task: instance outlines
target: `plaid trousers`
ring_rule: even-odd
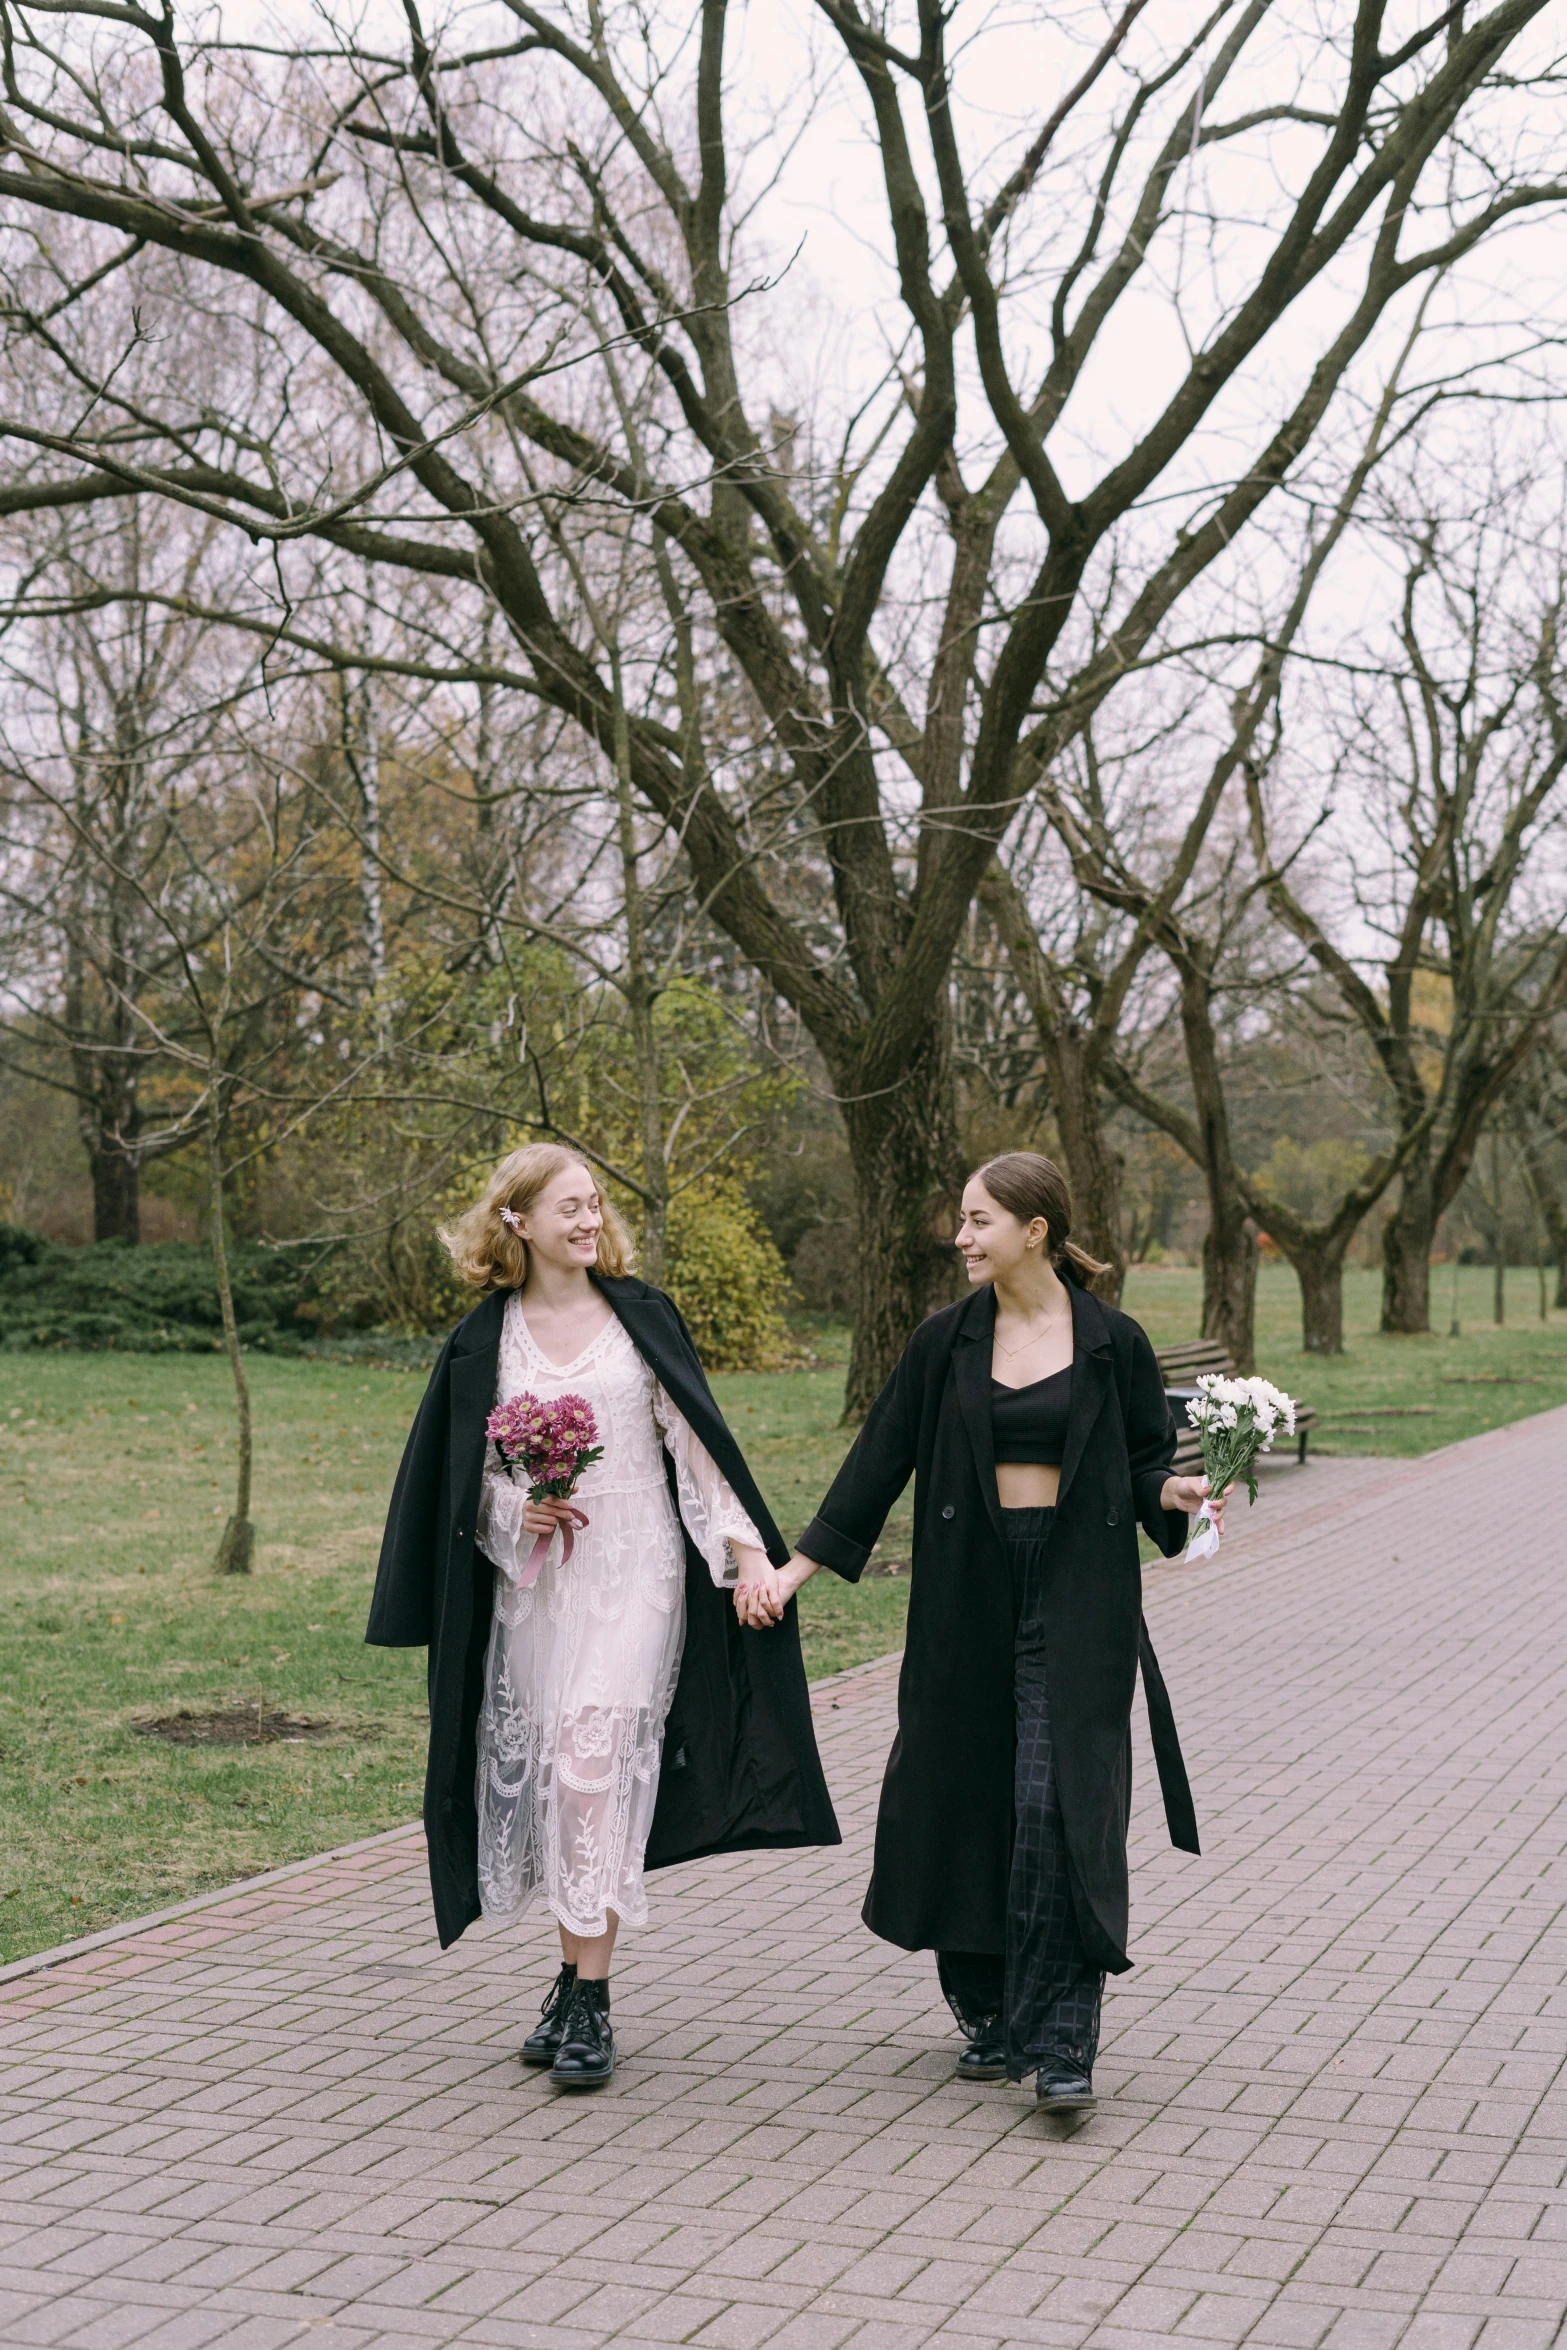
[[[1064,2058],[1087,2077],[1097,2054],[1103,1976],[1086,1957],[1078,1926],[1054,1766],[1043,1630],[1046,1549],[1055,1512],[1038,1509],[1003,1512],[1016,1627],[1014,1673],[1016,1725],[1013,1849],[1008,1891],[1005,1953],[938,1952],[938,1975],[945,1998],[970,2039],[1000,2034],[1005,2044],[1008,2078],[1017,2081],[1051,2060]]]

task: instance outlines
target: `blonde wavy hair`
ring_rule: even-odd
[[[526,1281],[529,1261],[526,1241],[502,1220],[502,1208],[524,1217],[550,1182],[569,1167],[586,1164],[578,1155],[559,1145],[542,1143],[523,1147],[508,1154],[494,1170],[479,1201],[438,1232],[462,1282],[483,1294],[521,1288]],[[629,1230],[607,1197],[598,1192],[602,1221],[593,1270],[610,1277],[623,1276],[634,1268],[634,1246]]]

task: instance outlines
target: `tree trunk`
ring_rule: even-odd
[[[1221,1208],[1210,1196],[1210,1225],[1203,1244],[1203,1337],[1220,1340],[1238,1371],[1250,1374],[1255,1368],[1255,1296],[1259,1254],[1255,1230],[1239,1201],[1233,1198]]]
[[[92,1186],[95,1241],[122,1240],[135,1245],[140,1241],[139,1199],[141,1156],[137,1141],[141,1126],[138,1067],[132,1056],[111,1048],[85,1049],[77,1046],[72,1056],[77,1086],[77,1128],[88,1162]],[[80,1027],[82,1018],[79,999],[71,1008]]]
[[[140,1167],[136,1156],[116,1147],[100,1134],[88,1145],[93,1195],[94,1241],[121,1240],[133,1245],[140,1243],[139,1191]]]
[[[618,640],[610,646],[615,701],[615,752],[618,833],[626,939],[625,973],[621,985],[628,1012],[637,1077],[643,1220],[640,1272],[654,1286],[664,1279],[667,1237],[668,1175],[665,1152],[662,1062],[654,1016],[657,988],[648,966],[644,901],[641,893],[635,803],[631,773],[629,735]]]
[[[905,1083],[892,1091],[856,1098],[853,1084],[839,1081],[857,1203],[858,1299],[844,1413],[845,1422],[861,1419],[886,1383],[916,1325],[953,1291],[956,1260],[952,1242],[963,1175],[954,1090],[944,1031],[933,1031],[913,1060]]]
[[[1220,1340],[1239,1372],[1250,1373],[1255,1369],[1255,1296],[1258,1262],[1257,1234],[1238,1188],[1211,1004],[1212,990],[1208,972],[1198,961],[1184,957],[1179,963],[1182,1025],[1209,1205],[1209,1228],[1203,1244],[1203,1336]]]
[[[1333,1357],[1343,1353],[1343,1251],[1320,1247],[1288,1252],[1301,1286],[1302,1302],[1303,1349],[1307,1353]]]
[[[221,1159],[221,1119],[215,1084],[209,1123],[209,1200],[213,1256],[225,1341],[236,1393],[237,1415],[237,1472],[235,1506],[221,1537],[215,1564],[220,1573],[242,1574],[251,1571],[255,1530],[249,1518],[252,1476],[252,1428],[248,1384],[244,1372],[227,1263],[224,1229],[224,1182]]]
[[[1557,1310],[1567,1310],[1567,1214],[1560,1199],[1542,1195],[1541,1207],[1550,1237],[1555,1262],[1556,1282],[1554,1303]]]
[[[1072,1197],[1074,1240],[1110,1268],[1090,1284],[1095,1294],[1111,1304],[1119,1305],[1126,1271],[1120,1196],[1120,1162],[1105,1131],[1102,1094],[1091,1051],[1080,1032],[1040,1029],[1040,1036],[1057,1128]]]
[[[1493,1215],[1493,1320],[1498,1327],[1505,1324],[1505,1232],[1503,1210],[1499,1128],[1493,1124],[1491,1135],[1491,1188]]]
[[[1430,1259],[1438,1213],[1429,1148],[1422,1144],[1405,1164],[1397,1206],[1383,1227],[1383,1287],[1381,1330],[1386,1334],[1428,1334],[1430,1326]]]

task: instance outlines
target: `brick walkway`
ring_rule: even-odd
[[[823,1747],[849,1841],[844,1851],[714,1863],[657,1880],[654,1928],[631,1942],[615,1982],[623,2070],[598,2098],[561,2099],[514,2059],[550,1969],[547,1930],[471,1935],[444,1959],[433,1946],[416,1837],[383,1841],[0,1985],[6,2053],[0,2167],[0,2343],[259,2350],[319,2338],[336,2350],[442,2343],[586,2350],[610,2340],[786,2350],[1241,2342],[1338,2350],[1549,2350],[1567,2315],[1567,1919],[1566,1412],[1410,1464],[1333,1463],[1270,1483],[1262,1506],[1213,1565],[1151,1574],[1149,1611],[1193,1764],[1208,1853],[1180,1857],[1159,1842],[1143,1767],[1135,1834],[1134,1971],[1109,1993],[1096,2118],[1075,2130],[1037,2118],[1023,2091],[959,2086],[931,1965],[873,1942],[856,1920],[891,1713],[893,1671],[878,1665],[817,1691]]]

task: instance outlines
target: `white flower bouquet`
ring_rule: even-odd
[[[1238,1480],[1245,1480],[1249,1503],[1256,1500],[1255,1460],[1270,1449],[1278,1429],[1294,1433],[1295,1411],[1292,1399],[1262,1377],[1233,1378],[1207,1373],[1197,1379],[1198,1395],[1187,1404],[1187,1416],[1201,1439],[1203,1466],[1211,1495],[1216,1497]],[[1193,1521],[1186,1562],[1212,1557],[1219,1547],[1220,1533],[1205,1503]]]

